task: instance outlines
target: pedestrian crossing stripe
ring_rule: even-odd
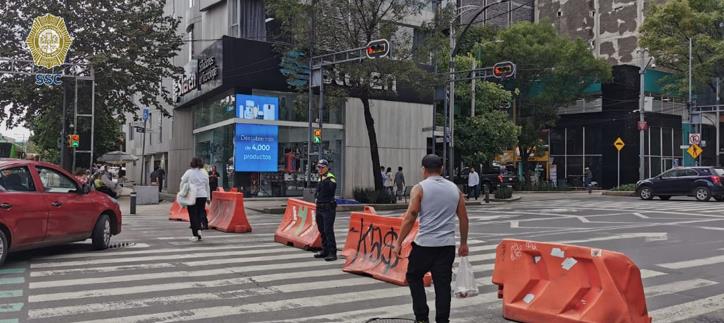
[[[309,322],[326,320],[336,322],[358,321],[365,317],[382,316],[409,316],[412,311],[407,288],[395,286],[366,277],[341,272],[340,263],[328,263],[311,259],[311,253],[268,242],[249,242],[245,236],[236,236],[235,247],[219,244],[209,247],[191,244],[184,248],[179,247],[137,250],[121,250],[88,254],[55,256],[35,259],[30,273],[27,312],[29,321],[115,322],[208,320],[217,322],[226,317],[282,312],[291,318],[278,320],[272,316],[264,316],[268,322]],[[471,241],[469,259],[473,264],[477,281],[481,282],[480,295],[465,299],[453,299],[452,308],[457,309],[484,304],[499,305],[491,278],[497,245],[491,242]],[[650,299],[717,285],[717,281],[702,279],[675,280],[678,275],[647,269],[640,269]],[[673,311],[683,311],[682,318],[693,317],[691,313],[701,315],[723,309],[716,295],[704,302],[690,302],[689,306],[670,305],[653,311],[660,317],[666,317]],[[632,235],[619,234],[607,237],[596,237],[566,241],[574,243],[629,239]],[[340,305],[352,302],[376,301],[385,305],[366,309],[348,309]],[[273,301],[263,302],[258,299],[266,295],[276,295]],[[314,296],[301,296],[297,293],[314,290]],[[175,295],[159,296],[164,291],[176,291]],[[189,254],[194,254],[204,258],[182,257]],[[642,234],[634,237],[646,239],[647,235]],[[434,307],[434,300],[429,298],[430,307]],[[231,301],[238,301],[233,305],[227,304]],[[182,306],[185,310],[174,310]],[[333,284],[322,283],[331,280]],[[312,316],[302,314],[312,312]],[[292,318],[293,313],[301,313]]]

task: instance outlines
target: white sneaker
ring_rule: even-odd
[[[194,242],[198,242],[202,240],[201,236],[195,236],[191,238],[190,237],[190,241]]]

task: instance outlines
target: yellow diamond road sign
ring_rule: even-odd
[[[623,141],[619,136],[615,141],[614,143],[614,147],[619,151],[621,151],[625,145]]]
[[[699,146],[697,144],[693,144],[688,148],[687,152],[695,159],[699,157],[703,151],[703,149]]]

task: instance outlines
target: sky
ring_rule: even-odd
[[[24,127],[17,127],[10,129],[7,128],[5,122],[0,122],[0,134],[7,137],[14,138],[15,140],[22,141],[26,140],[30,135],[30,130]],[[9,107],[5,107],[6,113],[9,113]]]

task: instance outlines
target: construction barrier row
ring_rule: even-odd
[[[252,229],[248,221],[245,211],[244,204],[243,193],[233,191],[231,192],[226,192],[222,189],[212,193],[212,200],[210,205],[206,209],[207,217],[209,221],[209,228],[215,229],[224,232],[242,233],[251,232]],[[169,220],[183,221],[188,222],[189,218],[188,209],[179,205],[175,200],[171,205],[170,211]]]
[[[342,271],[354,273],[369,275],[376,279],[403,286],[407,284],[406,275],[408,264],[408,258],[412,249],[412,244],[418,232],[419,228],[417,221],[402,244],[402,251],[399,257],[393,253],[394,244],[399,236],[402,221],[402,217],[387,217],[365,212],[353,212],[350,217],[349,224],[349,229],[342,254],[345,258],[345,263]],[[425,285],[429,287],[431,280],[429,272],[424,279]]]
[[[287,245],[306,250],[317,249],[321,249],[321,237],[316,224],[316,204],[307,202],[297,199],[289,198],[285,212],[274,236],[274,241]]]
[[[497,246],[496,259],[492,281],[499,286],[498,296],[503,299],[503,315],[506,319],[522,322],[558,322],[562,323],[585,322],[647,323],[652,320],[648,313],[639,268],[627,257],[623,254],[606,250],[561,244],[505,239]]]

